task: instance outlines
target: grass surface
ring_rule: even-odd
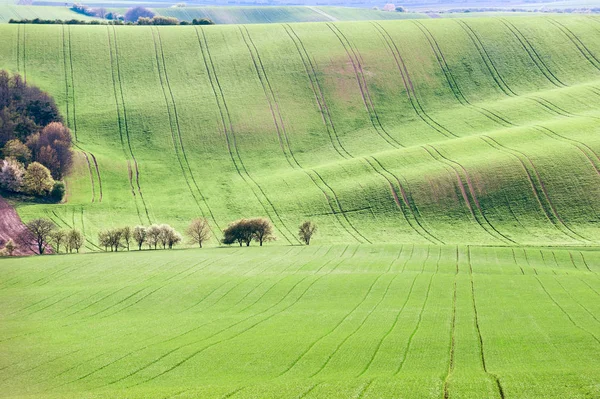
[[[219,249],[45,257],[0,261],[0,362],[3,397],[70,398],[146,398],[150,397],[203,398],[349,398],[417,398],[500,398],[500,388],[505,398],[588,398],[600,395],[597,382],[600,377],[599,267],[600,253],[595,250],[406,245],[345,245],[335,246]]]
[[[68,202],[58,205],[16,204],[24,220],[47,215],[62,227],[76,227],[86,233],[88,250],[94,250],[97,230],[127,224],[167,222],[182,230],[190,219],[202,215],[210,219],[215,237],[232,219],[263,215],[273,220],[281,244],[297,243],[295,229],[306,218],[319,224],[318,243],[402,242],[513,245],[592,245],[598,241],[600,183],[600,143],[597,138],[600,67],[600,20],[588,17],[399,21],[207,27],[1,26],[0,67],[17,72],[54,95],[76,137],[76,167],[68,182]]]
[[[31,20],[36,18],[53,20],[57,19],[66,20],[74,19],[79,20],[92,20],[93,18],[71,11],[68,7],[50,6],[32,6],[18,5],[0,2],[0,23],[7,23],[11,19],[19,20],[24,19],[29,19]]]

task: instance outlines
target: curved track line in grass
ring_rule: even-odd
[[[118,47],[116,30],[114,24],[112,27],[113,34],[114,54],[114,58],[116,65],[116,70],[117,74],[116,76],[119,87],[119,91],[120,95],[123,118],[127,143],[127,147],[135,168],[135,174],[137,190],[143,205],[148,223],[152,224],[149,213],[142,191],[140,184],[140,174],[137,160],[132,149],[132,148],[129,130],[129,124],[127,116],[127,109],[125,105],[123,85],[122,81]],[[112,59],[112,51],[111,53],[111,61]]]
[[[394,320],[390,327],[379,341],[372,355],[367,363],[363,369],[356,377],[360,377],[368,371],[380,350],[381,347],[389,335],[393,332],[406,305],[411,295],[416,281],[419,274],[415,274],[415,275],[410,286],[405,300],[402,305],[398,311]]]
[[[489,235],[493,238],[505,242],[510,242],[515,243],[514,241],[506,237],[497,231],[486,218],[481,209],[477,200],[474,200],[478,213],[476,213],[471,202],[470,194],[475,199],[474,193],[471,190],[471,186],[469,185],[469,193],[465,187],[465,184],[459,171],[455,165],[441,154],[436,148],[430,145],[422,146],[422,147],[433,159],[443,165],[446,170],[450,173],[454,172],[457,182],[459,190],[471,216],[477,225],[478,225]],[[479,213],[481,213],[483,218],[491,228],[491,230],[480,220]],[[470,182],[467,178],[467,185]]]
[[[417,322],[413,330],[410,335],[406,345],[404,349],[402,358],[393,376],[397,376],[402,370],[410,350],[411,344],[412,346],[412,341],[418,330],[421,322],[423,313],[429,298],[430,290],[434,275],[432,272],[429,282],[427,290],[423,304],[419,312]]]
[[[588,270],[589,271],[595,274],[596,273],[592,271],[589,266],[582,252],[580,251],[579,253],[584,264]]]
[[[195,351],[190,355],[179,361],[165,370],[154,376],[141,382],[135,384],[127,388],[144,384],[168,373],[179,367],[206,350],[212,347],[231,340],[247,332],[260,324],[269,320],[297,304],[304,295],[315,283],[335,269],[340,264],[344,261],[341,261],[329,273],[320,276],[313,280],[291,304],[257,322],[237,333],[227,338],[223,338],[217,341],[203,347]],[[266,312],[279,304],[302,282],[310,276],[305,276],[293,286],[291,290],[280,301],[256,315],[250,316],[250,318],[255,317]],[[181,348],[181,347],[171,351],[157,359],[153,364],[172,353]],[[213,337],[221,332],[220,331],[203,340],[204,341]]]
[[[82,291],[78,291],[76,292],[75,292],[63,297],[62,298],[43,307],[35,310],[26,314],[26,316],[30,316],[31,315],[39,312],[49,308],[73,296],[80,293]]]
[[[113,54],[111,35],[110,31],[110,27],[107,26],[108,43],[110,59],[112,84],[113,84],[113,91],[115,102],[120,141],[124,157],[127,161],[128,173],[128,178],[138,217],[141,224],[143,223],[134,187],[130,159],[125,147],[123,136],[123,124],[121,116],[121,107],[118,98],[119,98],[117,86],[117,77],[115,73],[115,57]]]
[[[339,41],[344,49],[350,62],[351,62],[356,80],[359,87],[361,96],[365,107],[369,115],[370,122],[378,135],[391,146],[396,149],[403,146],[388,133],[382,125],[372,100],[360,61],[359,56],[356,55],[358,51],[346,37],[340,29],[335,24],[327,23],[328,28],[332,31]]]
[[[586,59],[593,66],[600,71],[600,61],[574,33],[567,27],[563,24],[556,20],[548,17],[547,19],[550,23],[556,27],[575,45],[578,50]]]
[[[600,324],[600,320],[585,306],[574,296],[571,293],[571,292],[564,287],[558,278],[554,277],[554,278],[557,283],[573,301],[587,313],[599,324]]]
[[[577,241],[589,241],[589,240],[571,229],[562,219],[559,215],[557,209],[550,199],[546,188],[532,160],[523,152],[503,145],[488,135],[482,135],[480,138],[489,145],[495,148],[503,151],[518,159],[522,166],[525,170],[530,184],[539,203],[547,217],[556,228],[571,238]]]
[[[353,157],[345,148],[342,144],[334,123],[328,106],[326,102],[324,93],[320,83],[313,63],[301,39],[289,24],[284,24],[283,26],[286,32],[294,44],[303,63],[306,72],[323,122],[333,147],[340,156],[346,159]]]
[[[456,316],[457,289],[456,275],[455,274],[453,285],[453,295],[452,304],[451,325],[450,340],[449,351],[449,357],[448,370],[443,382],[443,395],[444,399],[450,399],[449,388],[449,380],[454,370],[455,360],[455,338]]]
[[[174,348],[164,353],[158,358],[146,363],[142,366],[122,377],[108,383],[107,385],[111,385],[117,383],[133,376],[155,364],[164,358],[177,351],[185,347],[203,342],[220,334],[244,322],[267,312],[282,302],[287,298],[297,285],[310,276],[305,276],[288,290],[286,294],[275,304],[260,312],[246,317],[208,336]],[[187,334],[220,319],[219,317],[218,319],[193,328],[176,336],[138,349],[131,353],[132,354],[148,348],[150,346],[168,342]],[[257,303],[280,282],[288,276],[285,276],[276,282],[255,301],[239,311],[237,314],[240,314]],[[320,270],[334,260],[333,259],[324,263]],[[141,383],[133,385],[139,385]],[[268,317],[269,319],[272,315]]]
[[[370,310],[367,314],[355,329],[340,342],[338,344],[332,353],[328,356],[326,360],[320,368],[314,373],[309,377],[312,378],[323,372],[333,358],[338,353],[342,346],[360,330],[386,297],[388,293],[390,287],[393,282],[398,276],[400,274],[396,274],[390,281],[387,286],[383,294],[377,303]]]
[[[306,390],[299,395],[296,399],[302,399],[304,398],[318,387],[319,385],[323,384],[323,382],[319,382],[319,383],[314,384]]]
[[[21,24],[17,24],[17,49],[16,53],[17,71],[19,74],[21,71],[21,62],[20,58],[21,50]]]
[[[267,75],[259,52],[246,27],[239,27],[240,33],[249,52],[256,72],[269,106],[273,121],[279,141],[280,147],[290,167],[300,169],[310,178],[313,183],[322,193],[326,198],[331,211],[335,216],[337,221],[346,231],[350,235],[359,242],[361,242],[341,221],[338,214],[341,213],[346,221],[355,232],[364,238],[358,231],[354,225],[350,222],[343,209],[336,193],[322,178],[317,172],[312,169],[307,170],[302,166],[294,155],[276,96]],[[330,197],[327,193],[317,182],[310,172],[317,175],[319,179],[331,192],[339,209],[338,213],[331,202]]]
[[[571,316],[548,291],[544,285],[541,281],[537,275],[536,279],[542,289],[548,297],[554,304],[569,320],[576,328],[588,334],[600,345],[600,339],[593,333],[582,327],[577,323],[575,321]]]
[[[86,152],[82,150],[80,150],[81,152],[84,156],[86,160],[88,167],[90,178],[92,190],[92,195],[91,202],[94,203],[95,201],[95,187],[92,169],[90,161],[88,156]]]
[[[9,377],[4,379],[0,380],[0,382],[4,382],[9,380],[14,379],[41,367],[63,358],[70,356],[78,352],[82,351],[82,349],[77,349],[64,354],[57,356],[50,359],[37,364],[36,365],[25,370],[21,371],[15,375]],[[17,364],[13,365],[14,366]]]
[[[511,248],[513,260],[516,266],[518,266],[520,268],[522,275],[525,275],[524,271],[521,265],[517,262],[516,255],[514,248]]]
[[[24,82],[27,83],[27,79],[26,60],[26,38],[27,40],[26,33],[26,24],[23,24],[23,31],[22,56],[22,60],[23,74]]]
[[[467,246],[467,256],[471,288],[472,303],[474,314],[474,322],[476,331],[478,336],[479,346],[479,351],[482,367],[485,373],[492,378],[495,382],[500,398],[504,399],[505,395],[499,378],[493,373],[488,370],[485,354],[484,346],[484,342],[480,328],[479,317],[476,304],[473,270],[471,260],[471,250],[470,246]]]
[[[205,197],[199,187],[189,162],[185,149],[183,141],[176,101],[170,84],[160,30],[158,27],[151,27],[155,48],[159,76],[167,108],[172,136],[177,136],[173,138],[176,155],[180,164],[184,177],[192,195],[203,217],[205,217],[205,213],[197,199],[188,180],[187,172],[202,202],[216,227],[222,232],[210,207]],[[210,229],[214,237],[214,229],[209,225]],[[160,75],[161,65],[164,78]],[[180,154],[184,157],[182,161]],[[177,146],[177,141],[179,144],[179,149]],[[170,105],[168,100],[170,97]],[[165,89],[165,82],[166,84],[166,92]],[[160,48],[160,57],[159,53]]]
[[[433,244],[444,243],[425,229],[418,219],[415,213],[411,207],[404,188],[397,177],[384,168],[379,161],[376,160],[372,155],[371,157],[384,172],[379,171],[368,158],[365,157],[364,159],[374,171],[382,177],[388,182],[390,190],[397,207],[401,212],[408,225],[418,234]],[[393,179],[397,183],[400,189],[402,198],[402,202],[401,202],[394,186]],[[414,225],[407,215],[409,212],[414,220]],[[421,231],[415,227],[415,224],[421,229]],[[393,180],[389,178],[388,175],[392,176]]]
[[[437,154],[444,160],[449,163],[449,166],[453,168],[459,177],[462,183],[462,177],[458,172],[453,165],[455,165],[460,168],[463,172],[466,178],[467,186],[469,190],[470,195],[479,213],[483,218],[486,224],[498,235],[499,235],[501,240],[511,242],[509,243],[517,244],[516,242],[500,232],[493,226],[486,216],[482,208],[476,195],[473,183],[472,183],[468,172],[464,166],[457,162],[443,155],[437,148],[430,144],[428,146]],[[478,221],[483,227],[483,223],[478,220]],[[485,231],[487,229],[484,227]]]
[[[70,109],[69,98],[69,83],[68,79],[67,56],[66,51],[67,53],[67,48],[65,34],[65,25],[62,25],[61,35],[62,41],[62,50],[63,66],[65,82],[65,91],[66,113],[66,121],[67,127],[71,127]],[[75,136],[75,143],[77,140],[76,132],[74,132]]]
[[[67,26],[69,42],[68,40],[69,63],[70,69],[71,86],[72,102],[71,101],[73,124],[73,131],[75,136],[77,142],[77,127],[76,110],[75,89],[74,76],[74,72],[72,54],[72,44],[71,27]]]
[[[250,189],[271,220],[275,223],[275,218],[271,217],[271,213],[263,201],[266,201],[282,227],[278,229],[289,244],[292,244],[288,234],[299,243],[299,239],[291,232],[262,188],[249,173],[244,164],[239,152],[233,127],[233,123],[231,117],[220,81],[216,73],[216,69],[208,46],[208,42],[203,28],[202,30],[202,40],[197,27],[195,27],[198,43],[202,54],[205,67],[219,113],[221,122],[226,140],[228,152],[235,168],[238,174]],[[256,190],[260,192],[263,198],[262,201]],[[287,235],[284,230],[287,230]]]
[[[543,263],[544,267],[547,267],[551,269],[555,276],[557,274],[555,269],[548,265],[548,263],[546,261],[544,253],[540,248],[539,252],[541,256]]]
[[[89,154],[91,155],[94,165],[98,177],[99,193],[99,198],[98,202],[102,202],[103,193],[102,188],[102,181],[100,173],[99,166],[97,162],[96,158],[93,153],[90,152]]]
[[[532,266],[529,260],[529,259],[526,248],[523,248],[523,252],[527,265],[533,270],[535,275],[538,275],[538,273],[535,267]]]
[[[397,67],[399,71],[410,103],[417,116],[430,127],[437,132],[448,138],[457,137],[458,136],[432,118],[425,110],[419,100],[409,73],[403,58],[394,40],[387,30],[378,22],[371,22],[386,44],[392,54]]]
[[[385,274],[379,274],[374,280],[369,287],[365,294],[359,302],[347,313],[342,317],[339,322],[334,325],[331,329],[310,344],[297,358],[293,360],[287,368],[279,374],[278,374],[276,378],[282,377],[293,369],[304,357],[315,346],[324,339],[328,337],[338,329],[366,300],[377,282]]]
[[[550,83],[557,87],[566,87],[567,85],[562,82],[550,69],[528,39],[510,20],[504,18],[500,18],[500,22],[504,24],[511,33],[519,42],[530,58],[534,63],[539,71],[543,74]]]

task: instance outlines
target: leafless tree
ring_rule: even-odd
[[[313,222],[309,221],[305,221],[299,228],[299,232],[298,234],[300,239],[307,245],[309,245],[312,237],[315,232],[317,231],[317,227]]]
[[[66,244],[67,238],[67,234],[65,231],[61,230],[54,230],[50,235],[50,240],[53,246],[56,253],[59,253],[61,244],[64,243]]]
[[[47,219],[39,218],[31,221],[26,224],[26,229],[22,231],[18,238],[21,245],[30,248],[36,248],[39,255],[43,255],[47,248],[47,244],[50,238],[50,235],[56,228],[55,224],[51,221]]]
[[[210,238],[210,228],[207,219],[203,218],[197,218],[192,221],[188,228],[186,232],[190,239],[190,243],[194,244],[198,244],[201,249],[202,247],[202,243],[206,241]]]

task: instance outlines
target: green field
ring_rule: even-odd
[[[16,204],[24,220],[47,215],[61,226],[82,229],[88,238],[87,250],[94,250],[97,230],[127,224],[170,223],[182,231],[190,219],[202,215],[210,219],[215,237],[235,218],[268,216],[276,226],[279,245],[296,244],[295,229],[305,219],[313,219],[320,227],[317,244],[396,242],[514,245],[593,245],[599,241],[600,177],[599,139],[600,19],[577,17],[360,22],[356,23],[190,27],[0,26],[0,67],[24,74],[28,81],[49,91],[56,98],[77,140],[77,166],[68,181],[68,200],[61,205]]]
[[[57,19],[66,20],[74,19],[87,21],[95,19],[72,11],[68,7],[48,6],[31,6],[0,3],[0,23],[7,23],[11,19],[19,20],[26,19],[33,19],[37,18],[53,20]]]
[[[440,398],[501,398],[540,398],[592,398],[600,396],[600,300],[600,252],[591,250],[496,248],[405,244],[219,249],[39,257],[18,260],[0,260],[0,363],[3,398]]]

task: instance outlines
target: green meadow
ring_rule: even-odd
[[[63,228],[77,228],[87,237],[83,255],[0,259],[0,398],[592,398],[600,396],[600,252],[600,19],[592,16],[547,16],[515,17],[163,27],[0,25],[0,68],[19,73],[54,96],[75,139],[75,166],[67,181],[67,197],[61,205],[12,201],[23,221],[47,217]],[[209,219],[213,235],[206,249],[98,254],[97,233],[103,229],[166,222],[182,232],[196,216]],[[229,222],[244,217],[269,217],[278,240],[263,247],[221,248],[218,241]],[[314,220],[319,229],[310,246],[300,246],[296,230],[304,220]]]
[[[136,253],[38,257],[0,262],[0,303],[1,315],[0,340],[1,398],[441,398],[590,398],[600,396],[599,292],[600,252],[591,250],[414,245],[356,245],[156,251]]]

